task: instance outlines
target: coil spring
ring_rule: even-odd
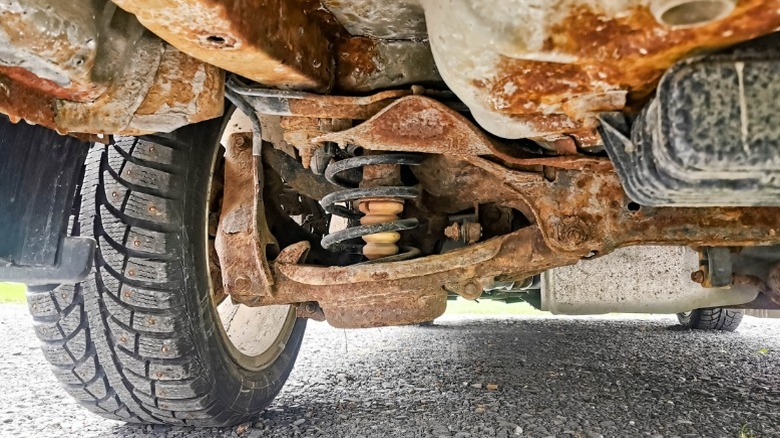
[[[398,219],[398,215],[403,209],[403,200],[419,197],[419,188],[401,186],[359,187],[359,182],[342,176],[345,172],[373,165],[386,165],[415,166],[420,164],[422,157],[409,154],[384,154],[349,158],[329,164],[324,173],[326,179],[344,189],[325,196],[319,203],[328,213],[348,219],[350,225],[354,225],[359,219],[361,224],[326,235],[321,242],[323,248],[335,251],[346,251],[356,253],[364,253],[366,246],[346,243],[354,239],[363,238],[366,244],[385,252],[394,253],[373,260],[369,257],[369,262],[364,263],[398,261],[412,258],[420,254],[419,249],[411,247],[402,247],[403,252],[398,253],[399,249],[395,244],[400,237],[397,232],[415,229],[420,222],[415,218]],[[345,203],[350,204],[360,202],[358,210],[337,204]],[[371,208],[371,202],[379,205],[379,208]]]

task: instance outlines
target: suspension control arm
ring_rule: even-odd
[[[304,242],[285,248],[271,265],[270,293],[245,293],[232,296],[235,300],[254,306],[318,301],[329,323],[338,327],[365,327],[419,322],[433,319],[444,312],[448,292],[464,293],[487,286],[498,278],[523,279],[552,268],[573,264],[584,258],[606,254],[619,247],[644,244],[706,246],[746,246],[778,244],[779,208],[644,208],[630,204],[614,172],[608,169],[559,170],[551,176],[512,170],[490,161],[476,157],[451,158],[435,155],[425,161],[416,172],[424,189],[445,204],[484,202],[499,202],[525,213],[532,224],[509,234],[444,254],[398,262],[342,267],[322,267],[301,265],[310,244]],[[454,177],[440,178],[445,173]]]

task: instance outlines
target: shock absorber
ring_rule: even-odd
[[[321,200],[321,204],[327,212],[348,219],[349,228],[329,234],[322,239],[322,245],[325,249],[356,252],[357,245],[348,243],[359,238],[363,238],[362,253],[370,262],[375,261],[389,262],[403,260],[414,257],[419,254],[419,250],[412,247],[399,248],[397,244],[400,238],[400,232],[416,228],[419,221],[415,218],[398,219],[403,211],[405,201],[419,197],[419,188],[401,186],[401,166],[415,166],[420,164],[421,156],[406,154],[385,154],[354,157],[331,163],[325,170],[327,180],[345,189],[329,194]],[[358,168],[363,170],[361,178],[348,178],[351,170],[353,174]]]

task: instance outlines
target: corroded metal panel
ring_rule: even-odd
[[[423,39],[427,37],[424,14],[419,1],[415,0],[323,0],[323,5],[334,14],[350,34],[360,36],[366,36],[383,39]]]
[[[10,0],[0,3],[0,73],[20,84],[24,84],[54,97],[76,101],[83,101],[95,98],[105,91],[106,84],[93,80],[92,73],[99,55],[98,44],[100,38],[95,17],[102,15],[107,1],[91,1],[79,0],[64,2],[55,2],[43,0]]]
[[[167,45],[150,88],[144,99],[133,115],[127,128],[128,131],[149,132],[161,132],[170,131],[172,127],[176,127],[199,122],[221,116],[224,110],[224,72],[216,67],[203,63],[171,46]]]
[[[96,134],[139,134],[170,131],[184,125],[216,117],[222,114],[224,102],[224,73],[217,68],[196,60],[178,51],[150,33],[131,15],[104,0],[76,0],[65,3],[53,0],[14,0],[0,4],[0,110],[16,121],[22,119],[65,133]]]
[[[780,27],[780,0],[744,0],[719,19],[686,26],[671,25],[660,20],[651,10],[656,0],[560,0],[556,1],[514,0],[504,2],[423,0],[433,53],[443,79],[469,107],[480,125],[494,134],[508,138],[531,138],[596,126],[595,114],[599,112],[629,109],[642,105],[655,88],[662,74],[677,61],[693,54],[723,47],[773,32]]]
[[[189,55],[268,86],[324,91],[332,84],[333,62],[331,50],[331,38],[326,29],[319,2],[304,0],[261,0],[248,2],[240,0],[116,0],[115,4],[136,15],[142,24],[166,41]]]
[[[409,40],[385,40],[363,37],[353,37],[338,42],[336,46],[337,69],[336,82],[339,91],[350,92],[366,92],[378,89],[397,87],[412,84],[442,83],[442,80],[436,68],[429,44],[425,41]]]

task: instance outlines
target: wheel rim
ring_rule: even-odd
[[[229,299],[225,299],[217,307],[217,311],[221,324],[221,333],[226,340],[234,360],[247,369],[261,370],[271,365],[284,350],[295,325],[296,313],[293,306],[287,305],[252,307],[240,304],[233,304]]]
[[[290,305],[282,305],[254,307],[233,303],[231,299],[222,293],[221,279],[216,278],[209,268],[209,296],[213,305],[214,315],[219,321],[218,330],[233,360],[245,369],[259,371],[272,365],[284,350],[296,323],[296,309]],[[214,207],[220,204],[215,201],[220,196],[214,192],[219,188],[217,176],[222,149],[221,145],[216,148],[211,167],[207,209],[207,217],[212,216]],[[207,266],[218,266],[219,261],[213,248],[213,238],[210,225],[207,220],[206,228],[207,256]],[[243,115],[240,111],[234,111],[223,126],[229,126],[242,133],[240,120]],[[224,128],[221,137],[227,135]]]

